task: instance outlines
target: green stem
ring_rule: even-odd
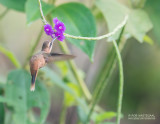
[[[118,50],[118,46],[115,40],[113,40],[113,42],[117,55],[118,62],[119,66],[119,75],[120,79],[119,84],[119,92],[118,101],[117,116],[117,123],[115,124],[120,124],[120,118],[122,106],[123,91],[124,80],[123,69],[123,65],[122,60],[119,49]]]
[[[9,9],[8,8],[0,15],[0,19],[1,19],[8,13]]]
[[[43,27],[42,27],[35,42],[30,51],[25,62],[23,66],[25,69],[25,67],[27,64],[30,58],[33,54],[38,44],[43,33]]]
[[[128,19],[128,15],[126,15],[123,21],[118,25],[116,27],[113,31],[107,34],[101,36],[95,37],[86,37],[76,36],[65,33],[64,34],[66,37],[75,39],[84,40],[99,40],[110,37],[114,35],[116,33],[123,27],[124,27],[124,26],[126,23]],[[40,10],[42,21],[44,24],[48,24],[48,23],[45,18],[43,12],[41,2],[41,0],[38,0]]]
[[[115,60],[116,56],[114,50],[115,49],[112,49],[109,55],[109,59],[106,60],[109,60],[109,64],[108,61],[106,65],[103,69],[104,70],[102,75],[99,81],[98,80],[98,85],[96,89],[95,90],[91,104],[91,107],[87,118],[86,123],[89,121],[94,109],[96,105],[99,101],[107,84],[115,67],[116,59]],[[118,41],[119,44],[120,42],[120,49],[121,51],[123,47],[125,43],[126,42],[121,42],[122,35],[124,31],[125,27],[126,26],[124,26],[121,31],[121,32],[117,41]]]
[[[63,104],[61,113],[60,118],[60,124],[65,124],[66,119],[66,115],[67,109],[66,105],[64,105]],[[64,102],[63,101],[63,103],[64,103]]]
[[[70,38],[82,40],[99,40],[113,36],[113,35],[123,27],[124,27],[124,26],[126,23],[128,19],[128,16],[125,16],[124,20],[118,25],[116,27],[113,31],[107,34],[101,36],[95,37],[87,37],[75,36],[68,34],[64,33],[65,36]]]
[[[105,62],[105,65],[102,67],[101,72],[98,76],[98,79],[96,79],[96,82],[101,82],[99,83],[98,84],[98,85],[104,87],[105,89],[105,86],[101,84],[106,77],[106,74],[107,76],[110,72],[112,74],[113,71],[116,65],[116,53],[114,47],[114,45],[109,52],[109,55],[108,53],[107,58]],[[117,43],[119,46],[120,51],[122,51],[123,48],[126,42],[126,41],[124,38],[122,41],[122,37],[125,27],[126,26],[124,26],[121,31],[121,32],[117,41]],[[96,90],[98,90],[98,86],[95,91],[95,95],[96,94]],[[110,78],[109,76],[108,78]],[[107,82],[106,80],[105,82]]]
[[[108,33],[108,34],[97,37],[87,37],[75,36],[64,33],[65,36],[71,38],[77,39],[90,40],[98,40],[103,39],[109,37],[113,35],[123,27],[124,27],[127,21],[128,17],[129,16],[125,16],[125,19],[112,31],[114,32]],[[90,99],[91,97],[90,93],[87,88],[85,84],[81,78],[79,76],[76,70],[76,66],[73,62],[69,61],[69,63],[71,67],[72,71],[78,82],[81,87],[81,88],[87,99]],[[87,122],[88,122],[96,104],[100,98],[103,91],[104,89],[105,88],[101,86],[105,86],[107,83],[103,83],[106,81],[106,78],[108,83],[108,77],[110,77],[111,73],[107,73],[107,75],[104,81],[103,80],[101,84],[98,88],[97,92],[93,100],[95,101],[92,104],[90,111],[88,115]],[[39,1],[39,5],[41,14],[42,20],[44,24],[47,24],[47,22],[43,14],[41,2],[42,1],[38,0]],[[66,53],[67,52],[68,52],[67,44],[65,47],[63,43],[62,47]],[[112,66],[109,70],[111,70],[109,71],[113,70],[113,65],[111,62]],[[119,106],[118,109],[119,111]],[[101,90],[102,88],[103,90]],[[117,51],[116,52],[117,54]]]
[[[74,62],[72,61],[70,61],[68,62],[70,66],[73,73],[73,74],[78,82],[80,86],[82,91],[83,91],[84,94],[87,99],[90,100],[92,96],[91,95],[86,85],[85,86],[85,81],[84,83],[83,78],[82,80],[77,71],[77,68]],[[40,11],[43,23],[46,24],[47,24],[47,22],[44,16],[42,9],[41,0],[38,0],[39,4]],[[67,46],[65,42],[62,44],[61,45],[61,46],[65,53],[69,53],[68,47]]]
[[[87,124],[90,119],[91,115],[92,115],[93,111],[94,110],[96,105],[99,101],[105,88],[108,83],[110,77],[113,71],[114,67],[113,65],[115,64],[113,64],[109,67],[108,71],[109,69],[109,71],[106,75],[102,80],[103,81],[98,82],[99,84],[96,89],[94,93],[93,98],[91,103],[91,107],[87,118],[86,123]]]
[[[44,16],[41,3],[41,0],[38,0],[40,12],[41,14],[42,21],[44,24],[48,24]]]
[[[91,100],[92,96],[89,91],[85,83],[81,77],[79,75],[77,71],[78,70],[74,62],[72,61],[68,61],[69,64],[71,68],[71,72],[72,71],[74,76],[79,84],[82,92],[84,93],[85,97],[89,100]],[[65,42],[61,43],[60,44],[64,52],[68,54],[70,53],[68,48]]]

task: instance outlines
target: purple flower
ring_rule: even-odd
[[[44,30],[46,34],[51,36],[54,32],[54,30],[53,30],[51,25],[47,24],[45,25],[44,26]]]
[[[51,36],[53,39],[56,38],[58,39],[56,40],[63,41],[65,38],[66,37],[62,34],[65,32],[66,28],[63,22],[59,21],[56,16],[54,19],[53,17],[53,21],[55,25],[54,28],[54,30],[53,30],[51,25],[48,24],[44,25],[44,30],[46,34]]]
[[[55,31],[51,36],[54,40],[55,37]]]
[[[64,37],[63,33],[55,32],[54,35],[55,33],[55,37],[57,37],[57,40],[62,41],[65,39],[65,35]]]
[[[54,19],[53,17],[53,23],[56,24],[59,22],[60,22],[57,18],[56,16]]]
[[[59,21],[59,22],[56,23],[54,27],[55,30],[60,33],[64,33],[66,29],[65,25],[64,24],[64,23]]]

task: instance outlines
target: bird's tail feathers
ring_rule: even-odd
[[[34,91],[35,89],[35,83],[33,83],[32,85],[31,83],[30,91]]]
[[[35,89],[35,83],[37,75],[37,71],[35,71],[35,72],[32,76],[31,74],[32,78],[31,76],[32,80],[31,78],[31,84],[30,91],[34,91]]]

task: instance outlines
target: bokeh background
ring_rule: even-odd
[[[153,29],[147,33],[153,39],[153,44],[145,43],[139,43],[136,39],[132,38],[128,39],[126,44],[122,52],[124,71],[124,94],[122,111],[124,116],[122,120],[122,124],[160,124],[160,1],[158,0],[150,1],[152,0],[147,0],[142,8],[147,12],[153,24]],[[13,52],[16,57],[20,62],[20,63],[24,63],[27,55],[40,30],[42,25],[41,20],[39,20],[30,25],[26,25],[26,14],[12,10],[8,10],[10,11],[0,20],[0,44],[4,46],[9,50]],[[96,47],[94,59],[94,62],[90,62],[89,58],[80,50],[74,46],[68,43],[70,49],[73,54],[76,55],[75,61],[77,65],[85,74],[85,80],[92,93],[95,87],[98,82],[94,82],[100,73],[101,69],[103,69],[103,65],[107,58],[107,52],[111,47],[111,43],[100,41],[96,43]],[[100,105],[104,108],[109,111],[116,111],[116,106],[118,90],[118,82],[119,78],[118,73],[118,67],[116,67],[109,83],[105,90],[102,98],[100,101]],[[62,90],[55,86],[51,99],[52,103],[51,105],[50,112],[47,119],[49,123],[50,122],[54,124],[59,124],[59,116],[62,109]],[[0,52],[0,78],[1,82],[5,82],[7,75],[10,70],[14,69],[14,67],[7,58],[7,57]],[[100,15],[96,18],[97,28],[97,35],[101,35],[107,32],[107,26],[103,19],[102,15]],[[154,120],[129,120],[128,117],[129,114],[151,114],[155,115],[156,119]],[[68,108],[67,120],[67,124],[74,124],[77,117],[75,107]],[[80,2],[92,9],[93,0],[56,0],[55,4],[57,5],[73,1],[76,2]],[[124,4],[134,7],[139,7],[138,1],[142,0],[119,0]],[[44,33],[40,40],[40,42],[36,48],[37,53],[39,51],[44,40],[51,40]],[[59,47],[57,43],[55,43],[52,51],[60,51]],[[4,12],[6,8],[0,4],[0,13]],[[55,69],[54,65],[49,65]]]

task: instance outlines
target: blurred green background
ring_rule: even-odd
[[[154,41],[152,45],[146,42],[142,43],[133,38],[129,38],[122,52],[124,71],[124,94],[122,110],[123,115],[122,124],[160,124],[160,45],[160,0],[118,0],[123,4],[124,4],[130,8],[143,8],[147,13],[154,27],[146,34]],[[41,19],[29,25],[26,24],[26,16],[24,13],[13,10],[9,10],[7,14],[2,18],[0,20],[0,45],[2,45],[14,54],[20,63],[24,63],[31,46],[35,41],[37,36],[41,29],[42,24]],[[85,76],[85,82],[92,93],[97,83],[95,80],[101,71],[103,65],[107,58],[108,51],[111,47],[111,44],[106,42],[100,41],[101,42],[96,42],[96,46],[94,58],[94,62],[90,62],[89,57],[80,50],[68,43],[69,47],[71,51],[76,57],[75,61],[77,66],[84,72]],[[118,67],[116,67],[109,83],[106,88],[102,98],[100,101],[100,105],[107,111],[116,111],[117,105],[118,83],[119,85]],[[51,89],[52,93],[51,98],[51,104],[50,111],[47,118],[48,123],[55,124],[59,124],[59,120],[63,102],[63,94],[61,89],[56,86]],[[104,17],[95,10],[94,12],[93,0],[56,0],[55,5],[59,5],[65,3],[73,1],[82,3],[93,11],[92,12],[96,19],[97,29],[97,35],[101,35],[105,33],[107,28],[107,24],[103,21]],[[0,82],[5,82],[8,73],[15,68],[5,55],[0,52]],[[155,115],[156,119],[154,120],[129,120],[128,117],[129,114],[151,114]],[[74,106],[73,106],[68,109],[66,123],[69,124],[76,124],[77,117],[76,110]],[[50,39],[44,34],[43,34],[37,47],[36,48],[36,52],[40,51],[43,41]],[[58,43],[54,44],[53,51],[61,52]],[[6,7],[0,4],[0,13],[2,14],[6,9]],[[51,67],[58,70],[54,65],[48,65]],[[35,108],[35,112],[40,111]]]

